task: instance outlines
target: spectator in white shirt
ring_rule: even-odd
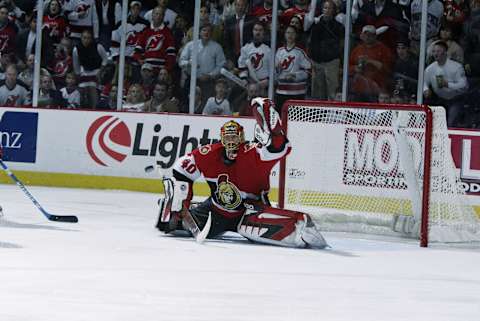
[[[423,93],[427,103],[434,105],[439,105],[444,106],[447,110],[447,125],[450,127],[457,126],[458,122],[461,118],[464,105],[464,95],[468,88],[468,83],[465,74],[464,67],[459,63],[447,58],[447,53],[448,47],[446,43],[442,41],[438,41],[434,46],[432,52],[435,61],[426,68],[425,73],[424,89]]]

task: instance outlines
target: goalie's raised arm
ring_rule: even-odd
[[[257,140],[263,145],[267,146],[271,152],[276,152],[284,149],[286,144],[288,141],[286,136],[283,130],[280,116],[276,110],[274,102],[267,98],[258,97],[251,100],[251,106],[253,114],[257,122],[255,126],[254,135]]]

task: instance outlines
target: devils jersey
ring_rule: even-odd
[[[57,44],[63,38],[70,33],[69,27],[70,29],[69,24],[66,18],[62,15],[51,16],[46,14],[43,18],[43,23],[44,27],[48,29],[48,34]]]
[[[13,88],[9,88],[4,80],[0,84],[0,106],[9,107],[13,107],[24,106],[29,104],[28,92],[27,89],[18,83],[17,82]]]
[[[269,151],[266,147],[255,143],[245,143],[240,146],[236,160],[231,164],[227,165],[224,161],[224,148],[221,143],[218,143],[202,146],[190,153],[182,157],[174,164],[173,171],[195,182],[202,174],[210,188],[212,201],[218,213],[231,218],[237,217],[245,211],[244,204],[244,200],[260,200],[262,194],[268,192],[270,187],[269,178],[271,170],[276,163],[287,155],[291,149],[290,145],[287,141],[279,151],[274,153]]]
[[[149,26],[149,22],[143,18],[139,17],[134,21],[131,15],[127,18],[126,33],[126,40],[125,57],[133,57],[136,44],[137,44],[138,37],[144,29],[145,29]],[[117,57],[119,56],[121,37],[121,22],[118,22],[115,27],[115,30],[112,31],[112,40],[110,49],[112,57]]]
[[[71,0],[65,2],[63,8],[67,16],[70,23],[71,31],[71,37],[76,38],[80,38],[81,34],[83,30],[88,29],[92,30],[93,37],[98,40],[99,34],[99,24],[95,1],[93,0]]]
[[[13,52],[15,48],[15,38],[17,34],[17,28],[15,24],[9,21],[4,25],[5,26],[0,27],[0,55],[3,54],[7,54]]]
[[[270,47],[263,43],[257,46],[252,42],[242,46],[240,56],[238,60],[238,66],[240,70],[240,77],[245,78],[248,76],[248,71],[247,62],[250,62],[255,72],[255,75],[260,81],[268,78],[269,74],[270,59],[271,51]]]
[[[275,64],[277,72],[278,85],[276,91],[278,94],[285,95],[298,95],[305,94],[307,90],[307,82],[309,75],[311,72],[311,61],[304,50],[297,46],[290,49],[284,46],[278,49],[275,58]],[[284,78],[291,73],[295,75],[295,80],[289,80]]]
[[[288,26],[292,17],[297,16],[301,16],[302,18],[302,23],[304,19],[304,18],[308,11],[308,7],[307,9],[301,9],[295,6],[285,10],[282,14],[279,19],[281,24],[284,26]]]
[[[268,9],[263,5],[260,5],[255,7],[251,10],[250,14],[254,16],[260,21],[266,24],[271,24],[272,20],[272,8]]]
[[[143,56],[145,63],[149,63],[158,68],[164,67],[171,71],[175,63],[176,59],[175,42],[172,34],[169,28],[163,24],[159,27],[153,27],[153,25],[143,30],[139,35],[137,44],[135,50],[135,56],[138,60],[139,56]]]

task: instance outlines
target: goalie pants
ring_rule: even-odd
[[[238,224],[242,218],[242,215],[234,218],[229,218],[216,212],[213,203],[210,197],[203,202],[194,207],[190,208],[190,212],[197,222],[201,230],[204,227],[208,218],[209,213],[211,212],[212,220],[212,224],[207,238],[214,238],[221,235],[225,232],[230,231],[236,232]]]

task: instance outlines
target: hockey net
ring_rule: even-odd
[[[282,118],[294,150],[281,165],[279,203],[281,207],[309,212],[324,231],[354,232],[385,235],[419,237],[421,246],[427,246],[428,242],[480,242],[480,223],[474,209],[466,199],[451,154],[444,108],[426,106],[367,104],[312,101],[288,101],[283,107]]]

